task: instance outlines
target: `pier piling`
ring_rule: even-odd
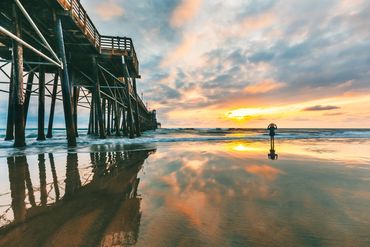
[[[27,122],[27,119],[29,106],[32,90],[33,85],[34,73],[33,71],[30,71],[28,75],[27,82],[25,97],[25,104],[24,108],[25,122]]]
[[[43,67],[40,68],[39,77],[39,89],[38,96],[39,94],[38,103],[38,135],[37,140],[41,141],[46,139],[45,136],[44,130],[45,112],[45,72]]]
[[[57,16],[56,23],[56,31],[57,37],[58,53],[63,65],[61,82],[63,102],[64,109],[64,113],[66,129],[67,134],[68,146],[76,146],[76,138],[74,126],[72,116],[71,97],[69,77],[66,54],[65,49],[63,32],[61,16]]]
[[[51,97],[51,103],[50,110],[48,127],[47,138],[52,138],[53,134],[53,123],[54,119],[55,107],[57,94],[59,75],[59,73],[55,73],[53,85],[53,89]]]
[[[14,135],[15,139],[14,146],[17,147],[23,147],[26,145],[25,140],[25,130],[24,107],[23,79],[23,49],[22,45],[15,41],[13,41],[13,73],[12,80],[13,78],[14,110],[14,127]],[[21,27],[21,22],[19,14],[17,8],[15,4],[13,4],[14,30],[15,34],[18,38],[22,38]]]
[[[14,89],[13,68],[13,64],[11,67],[11,76],[8,78],[10,79],[9,86],[8,108],[7,123],[6,135],[5,140],[9,141],[10,140],[14,140]]]

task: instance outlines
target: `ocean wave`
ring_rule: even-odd
[[[77,140],[78,145],[77,148],[79,149],[95,145],[129,145],[159,143],[190,142],[232,141],[245,140],[264,140],[269,139],[269,135],[265,129],[248,129],[226,128],[216,128],[212,129],[200,128],[178,128],[176,129],[159,129],[155,131],[148,131],[143,133],[142,137],[131,139],[123,137],[112,137],[105,139],[99,139],[96,137],[87,135],[87,129],[80,130],[80,136]],[[0,141],[0,156],[14,155],[27,153],[58,152],[68,150],[65,130],[61,129],[54,130],[54,137],[45,141],[36,141],[37,130],[33,129],[26,130],[26,137],[27,148],[21,149],[13,148],[13,141]],[[370,129],[279,129],[276,135],[276,139],[286,140],[295,139],[362,139],[370,139]]]

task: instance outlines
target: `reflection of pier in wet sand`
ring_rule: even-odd
[[[146,158],[156,150],[152,150],[125,152],[102,152],[89,154],[92,167],[92,172],[85,181],[81,176],[77,153],[68,153],[66,173],[64,183],[58,180],[58,175],[62,178],[62,174],[57,174],[53,154],[48,155],[50,169],[45,165],[45,154],[38,155],[39,179],[39,188],[33,186],[30,175],[26,156],[8,158],[9,175],[11,194],[11,209],[13,210],[14,220],[0,229],[0,246],[98,246],[125,246],[137,243],[141,215],[140,208],[140,199],[137,194],[139,182],[138,174]],[[53,178],[52,184],[47,184],[46,176]],[[39,192],[40,198],[35,198],[35,191]],[[51,174],[45,173],[51,169]],[[61,195],[64,189],[64,196]]]

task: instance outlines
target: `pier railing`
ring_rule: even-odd
[[[131,57],[133,65],[138,74],[139,68],[139,64],[133,43],[132,38],[122,37],[118,37],[102,35],[100,34],[88,15],[86,11],[78,0],[57,0],[62,7],[67,11],[69,11],[71,16],[76,23],[87,38],[97,50],[101,53],[107,53],[121,55]]]

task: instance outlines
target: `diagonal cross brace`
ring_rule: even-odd
[[[61,64],[61,62],[59,58],[53,50],[43,35],[26,10],[20,2],[19,0],[15,0],[15,2],[23,14],[36,32],[50,52],[59,64]]]
[[[0,32],[8,36],[17,42],[23,45],[31,50],[48,61],[61,68],[63,68],[62,64],[55,61],[29,44],[12,33],[4,28],[5,27],[0,26]]]

